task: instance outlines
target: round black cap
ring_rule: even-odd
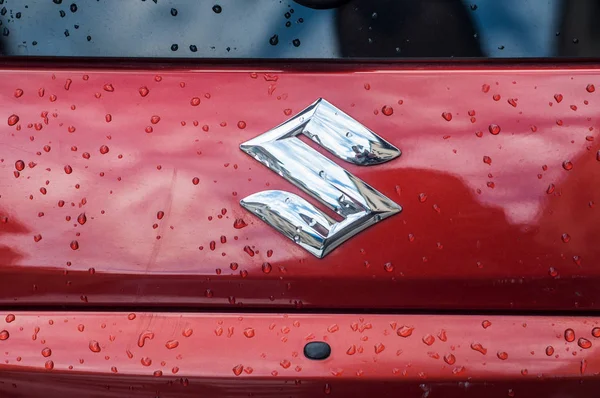
[[[304,354],[308,359],[317,360],[323,360],[328,358],[331,354],[331,348],[328,343],[322,342],[310,342],[305,345],[304,350]]]

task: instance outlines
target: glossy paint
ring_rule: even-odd
[[[2,313],[0,330],[8,331],[9,337],[1,341],[0,392],[3,397],[42,396],[50,398],[71,394],[95,397],[149,397],[234,396],[385,396],[477,397],[531,396],[534,391],[542,396],[597,397],[600,369],[600,319],[587,317],[552,317],[357,315],[325,315],[134,313],[96,313],[62,312],[47,314],[19,312],[10,314]],[[327,341],[333,350],[331,356],[323,361],[313,361],[303,357],[303,346],[310,341]]]
[[[42,67],[3,67],[0,77],[0,304],[9,305],[250,307],[531,310],[596,310],[600,308],[599,182],[600,172],[598,131],[600,70],[570,67],[412,67],[368,66],[358,69],[320,65],[305,70],[235,69],[224,67],[143,69]],[[343,163],[343,167],[401,206],[404,211],[361,232],[322,259],[315,258],[241,207],[240,199],[265,189],[290,191],[323,208],[309,196],[241,151],[238,146],[283,122],[321,96],[401,150],[402,157],[378,166],[364,167]]]

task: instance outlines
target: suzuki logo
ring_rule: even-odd
[[[360,179],[319,153],[296,137],[303,134],[338,158],[356,165],[369,166],[380,164],[400,156],[401,151],[324,99],[320,99],[289,120],[267,132],[242,144],[241,149],[299,188],[315,198],[344,219],[338,222],[299,196],[285,191],[271,190],[255,193],[241,200],[241,205],[315,256],[322,258],[345,241],[370,226],[401,211],[401,207]]]

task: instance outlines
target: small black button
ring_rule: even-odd
[[[304,354],[308,359],[317,360],[322,360],[326,359],[330,356],[331,352],[331,348],[328,343],[322,342],[311,342],[306,344],[304,348]]]

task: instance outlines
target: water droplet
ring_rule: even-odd
[[[563,95],[561,94],[556,94],[555,93],[554,98],[557,103],[560,103],[563,99]]]
[[[222,12],[222,7],[219,5],[217,4],[213,6],[212,9],[214,13],[219,14]],[[241,366],[240,364],[239,366]]]
[[[147,367],[151,365],[152,364],[152,360],[151,359],[147,357],[142,357],[140,361],[142,365]]]
[[[554,267],[550,267],[549,270],[549,275],[552,277],[556,277],[558,276],[558,272]]]
[[[568,171],[572,170],[573,166],[572,162],[570,161],[564,161],[562,165],[564,169]]]
[[[158,211],[157,214],[157,219],[160,220],[164,217],[164,212],[162,211]]]
[[[587,361],[584,359],[582,359],[580,365],[580,373],[583,374],[585,373],[587,366]]]
[[[405,338],[411,336],[414,330],[414,327],[405,326],[401,326],[397,331],[397,335]]]
[[[243,250],[250,256],[253,257],[255,254],[254,250],[249,246],[245,246]]]
[[[280,366],[284,368],[285,369],[289,368],[291,366],[291,362],[289,360],[285,359],[280,362]]]
[[[573,329],[569,328],[567,329],[566,329],[564,333],[564,337],[567,342],[573,342],[575,339],[575,333]]]
[[[487,349],[486,349],[479,343],[472,343],[471,345],[471,349],[472,349],[479,352],[484,355],[488,354],[487,353]]]
[[[592,345],[591,341],[585,338],[581,337],[580,339],[579,337],[578,344],[579,346],[584,349],[588,349],[592,347]]]
[[[143,86],[138,89],[139,93],[142,97],[146,97],[149,93],[150,90],[145,86]]]
[[[15,98],[19,98],[23,95],[24,91],[23,90],[18,88],[18,89],[15,90],[14,95]]]
[[[506,360],[508,359],[508,355],[507,353],[503,351],[499,351],[498,353],[497,351],[497,357],[502,360]]]
[[[150,340],[154,339],[154,333],[150,331],[144,331],[139,335],[137,344],[140,348],[145,346],[146,340]]]
[[[586,86],[586,90],[590,93],[594,92],[595,90],[595,86],[593,84],[589,84]]]
[[[243,333],[248,338],[253,338],[255,335],[255,330],[252,328],[246,328]]]
[[[394,265],[390,262],[384,264],[384,270],[387,272],[392,272],[394,269]]]
[[[198,106],[201,102],[200,98],[198,97],[193,97],[190,102],[191,105],[194,106]]]
[[[86,223],[87,219],[85,213],[81,213],[77,218],[77,220],[80,225],[84,225]]]
[[[54,368],[54,364],[52,360],[48,360],[47,362],[46,360],[44,367],[45,365],[45,369],[50,370],[52,370]]]
[[[164,374],[163,373],[161,370],[157,370],[153,372],[153,376],[156,377],[160,377]]]
[[[562,234],[561,238],[564,243],[568,243],[569,242],[571,238],[569,234],[567,233],[563,233],[565,234]]]
[[[103,86],[103,89],[108,92],[114,92],[114,90],[115,90],[113,85],[108,83]]]
[[[443,342],[446,342],[447,340],[447,335],[445,330],[443,329],[441,329],[438,333],[438,339]]]
[[[0,341],[4,341],[8,339],[10,336],[9,332],[7,330],[4,330],[0,331]]]
[[[485,330],[486,329],[492,325],[492,324],[489,320],[485,320],[482,322],[482,326]]]
[[[73,250],[77,250],[79,249],[79,245],[77,240],[72,240],[70,243],[70,248]]]
[[[154,125],[160,122],[161,119],[160,116],[156,115],[153,115],[150,120],[153,125],[154,123]]]
[[[240,376],[243,371],[244,368],[243,365],[239,364],[232,368],[233,373],[237,376]]]
[[[551,346],[547,346],[545,350],[546,355],[548,356],[552,356],[554,353],[554,348]]]
[[[239,266],[238,263],[234,262],[233,262],[231,263],[230,264],[230,269],[235,271],[236,270],[237,270]]]
[[[296,38],[297,39],[293,39],[292,43],[294,47],[299,47],[301,43],[301,41],[300,40]]]
[[[101,154],[107,154],[109,151],[109,147],[105,145],[102,145],[99,150]]]
[[[334,333],[338,331],[339,331],[339,326],[336,324],[331,324],[327,329],[328,332],[330,333]]]
[[[393,108],[390,106],[386,105],[382,107],[382,113],[386,116],[391,116],[393,113]]]
[[[380,343],[376,345],[375,344],[374,349],[376,354],[378,354],[384,351],[385,350],[385,346],[382,344]]]
[[[484,156],[483,158],[483,162],[489,165],[491,165],[492,161],[491,157],[487,156]]]
[[[235,229],[241,229],[247,226],[247,223],[241,218],[237,218],[234,222],[233,226],[234,226]]]
[[[422,339],[423,343],[430,346],[435,342],[435,338],[431,335],[430,334],[426,334]]]
[[[262,264],[262,272],[266,274],[269,274],[271,272],[272,268],[271,264],[267,262],[266,262]]]
[[[101,350],[101,348],[97,340],[91,340],[89,343],[89,350],[95,353],[99,353]]]
[[[15,169],[18,171],[23,171],[25,167],[25,162],[22,160],[17,160],[15,163]]]
[[[177,340],[168,340],[165,345],[167,349],[173,349],[178,347],[179,343]]]
[[[454,365],[456,361],[456,359],[454,355],[450,353],[444,356],[444,360],[447,364],[452,365]]]
[[[546,189],[547,194],[552,194],[555,190],[555,186],[554,184],[550,184],[547,189],[547,191]]]
[[[499,125],[494,124],[490,124],[488,128],[489,132],[493,135],[497,135],[500,133],[501,129]]]
[[[448,112],[444,112],[443,111],[442,116],[446,121],[451,121],[452,119],[452,114]]]
[[[13,126],[19,122],[19,116],[12,114],[8,119],[8,124],[9,126]]]
[[[517,99],[513,98],[508,99],[507,101],[511,106],[516,107],[517,107]]]
[[[48,357],[52,355],[52,352],[50,348],[46,347],[41,351],[42,356],[44,357]]]
[[[16,319],[14,314],[8,314],[5,318],[6,323],[12,323]]]

